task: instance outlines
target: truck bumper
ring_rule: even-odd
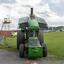
[[[29,47],[28,50],[28,58],[34,58],[32,59],[36,58],[40,58],[43,57],[43,48],[41,47]]]

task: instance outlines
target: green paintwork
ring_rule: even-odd
[[[39,58],[43,56],[43,50],[42,46],[41,46],[39,41],[38,38],[37,33],[38,35],[39,29],[47,28],[47,25],[44,19],[37,17],[34,15],[33,14],[33,8],[31,8],[31,12],[30,17],[24,17],[19,19],[19,27],[22,32],[24,32],[24,35],[25,33],[27,37],[26,38],[26,46],[24,46],[28,48],[28,55],[26,55],[30,58]]]
[[[31,30],[35,30],[39,29],[39,25],[37,20],[36,19],[32,19],[30,18],[28,22],[29,24],[29,29]]]
[[[43,57],[43,52],[42,47],[29,47],[28,52],[28,58],[38,58]]]
[[[31,58],[38,58],[43,56],[43,48],[41,46],[37,37],[30,37],[28,41],[28,57]]]

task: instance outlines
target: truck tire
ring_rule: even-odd
[[[24,58],[24,45],[22,44],[20,44],[19,49],[19,56],[20,58]]]
[[[44,42],[44,36],[42,31],[39,31],[38,35],[38,39],[39,39],[41,46]]]
[[[19,51],[19,46],[20,44],[24,44],[24,38],[25,40],[24,33],[23,32],[19,30],[17,33],[17,48]]]
[[[43,49],[43,57],[47,57],[47,48],[46,44],[44,44]]]

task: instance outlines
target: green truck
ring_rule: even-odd
[[[19,29],[17,33],[17,48],[19,51],[19,56],[22,58],[26,58],[24,57],[31,58],[37,58],[46,57],[47,55],[47,47],[45,43],[44,44],[43,31],[42,33],[43,30],[48,28],[47,24],[44,19],[41,18],[34,15],[33,12],[33,8],[31,8],[31,15],[30,13],[29,17],[23,17],[19,19],[19,23],[18,26],[19,24]]]

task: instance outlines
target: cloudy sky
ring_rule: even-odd
[[[34,14],[45,19],[49,27],[50,26],[62,26],[60,25],[64,26],[64,0],[0,0],[0,17],[1,21],[0,22],[0,27],[2,24],[1,20],[2,22],[3,20],[3,18],[8,17],[12,18],[11,28],[12,26],[12,28],[15,27],[17,28],[18,20],[18,18],[25,16],[28,16],[30,13],[30,7],[33,7],[34,9]]]

